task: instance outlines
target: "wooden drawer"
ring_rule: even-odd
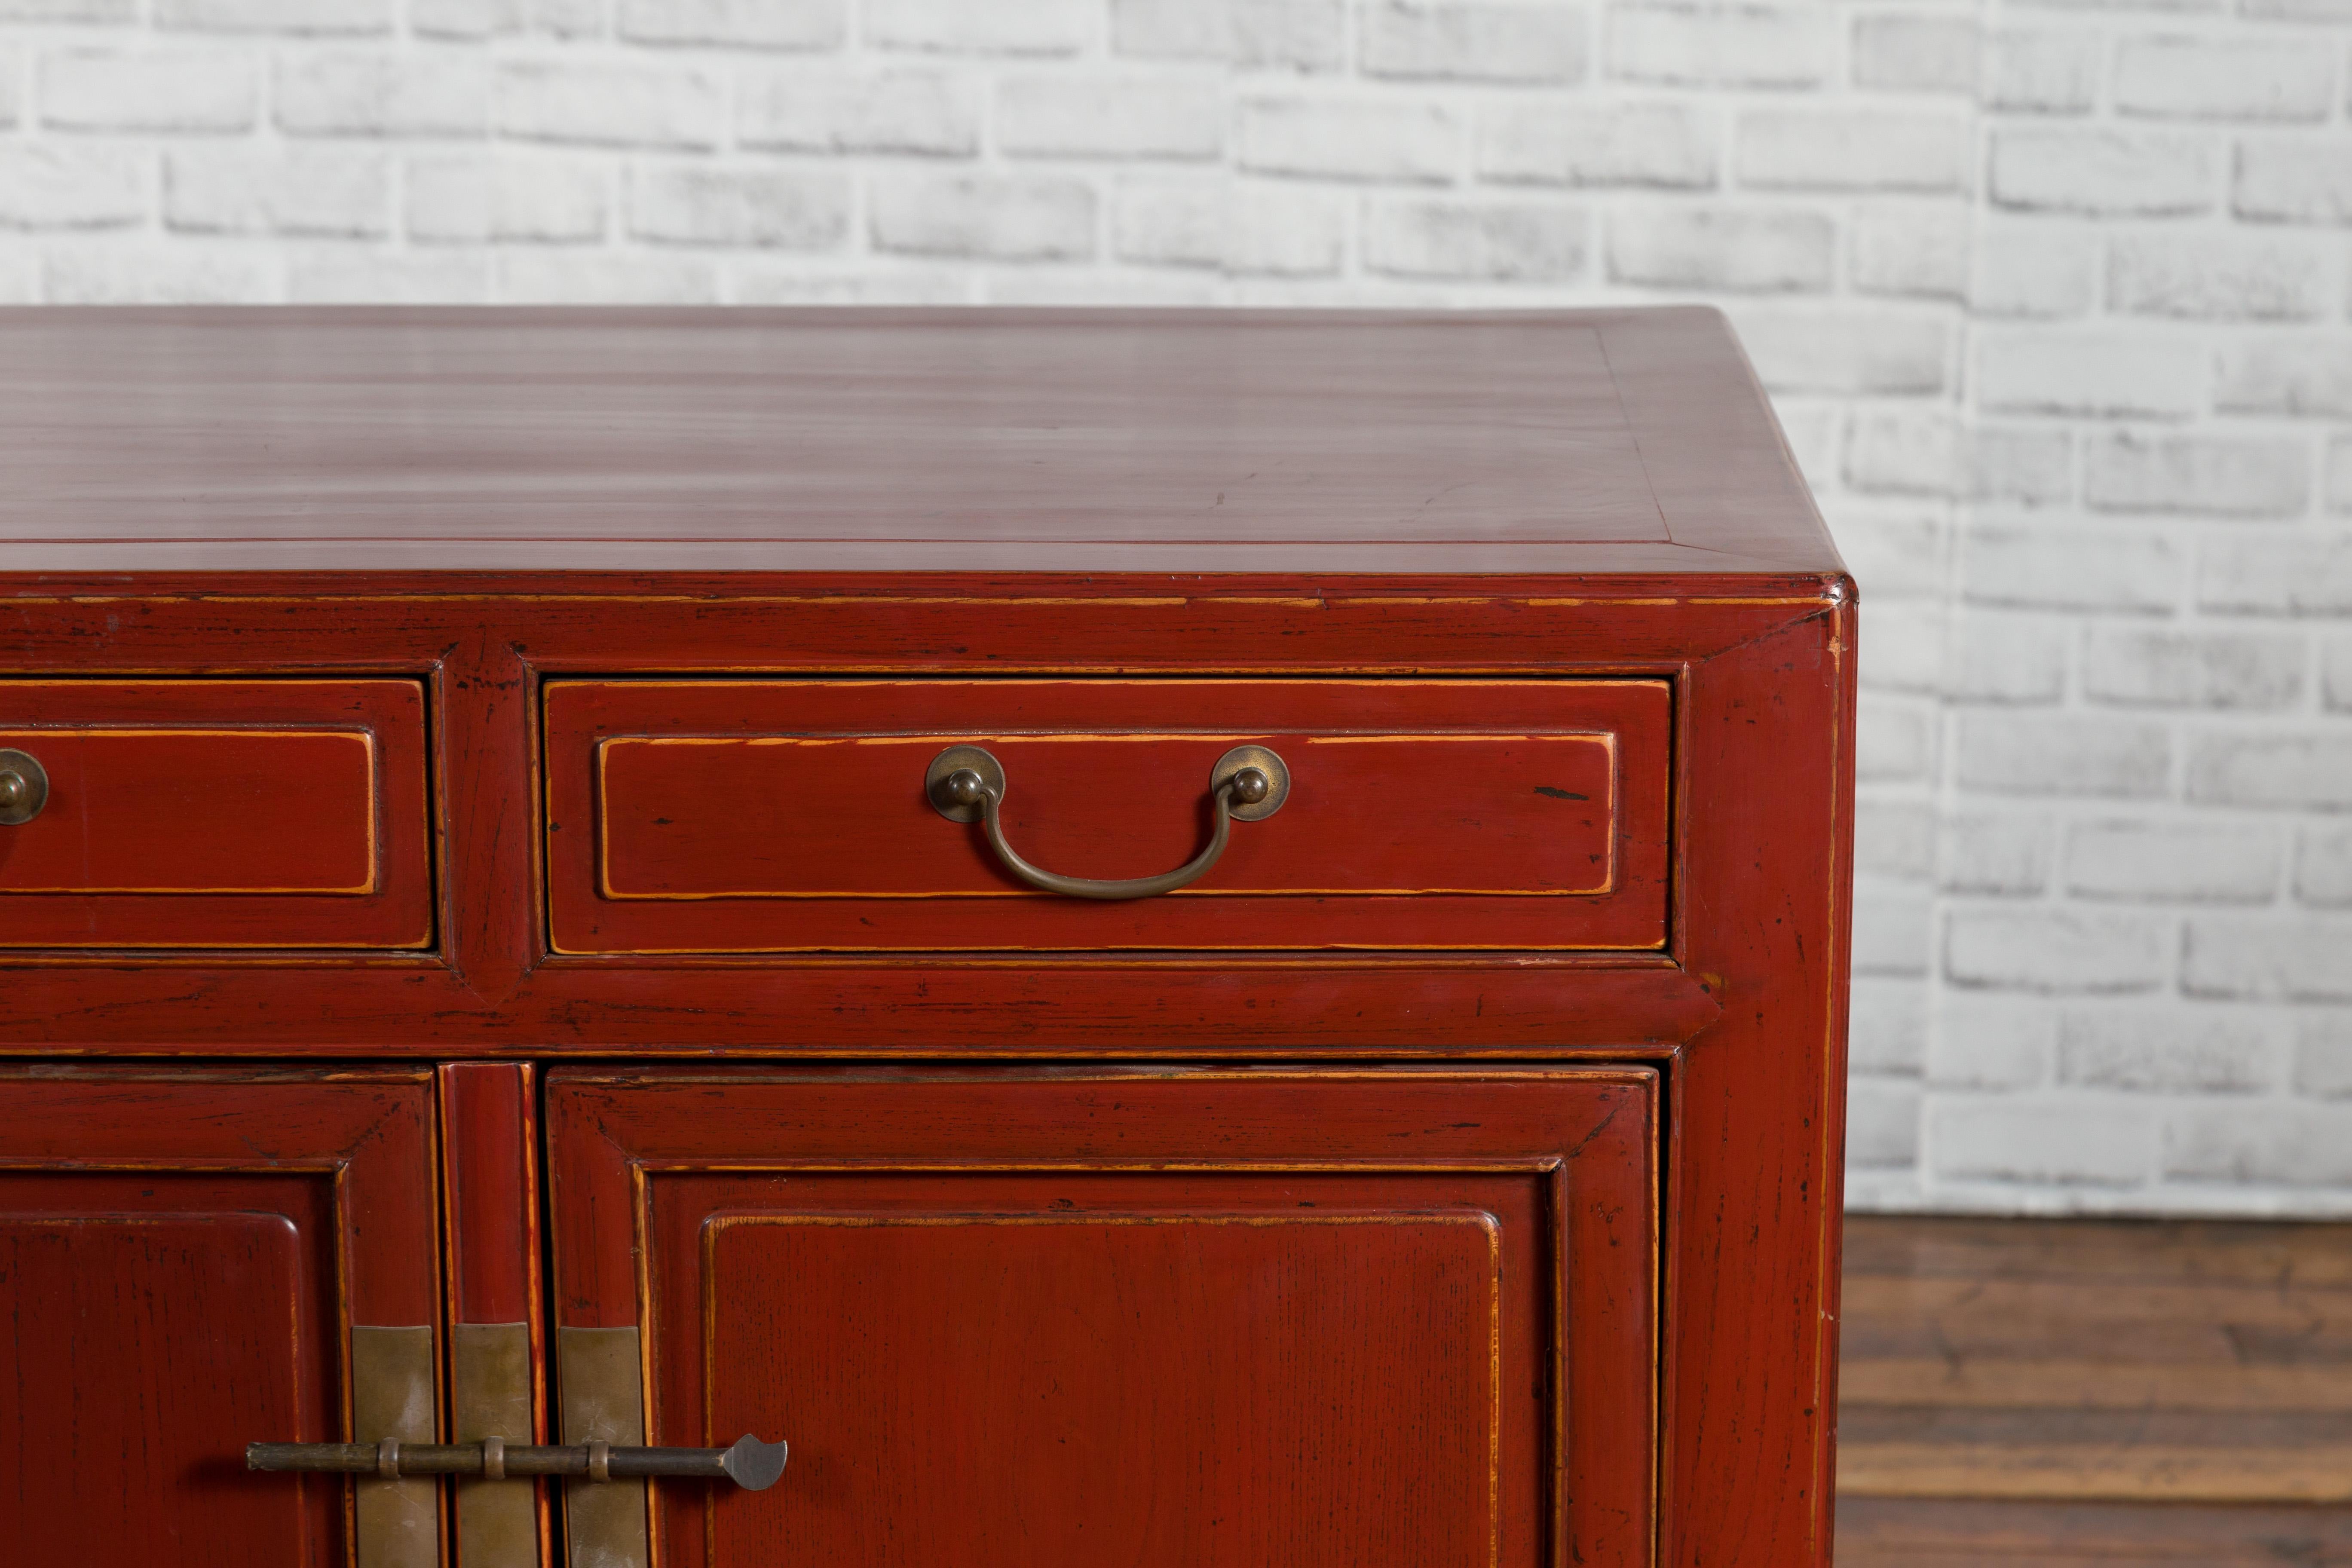
[[[549,867],[554,947],[573,953],[843,950],[1364,949],[1657,949],[1665,940],[1671,690],[1664,680],[558,680],[546,689]],[[1009,873],[978,826],[947,820],[926,794],[926,771],[945,748],[982,746],[1003,766],[1004,837],[1022,857],[1055,872],[1099,879],[1145,877],[1190,862],[1213,837],[1212,767],[1233,747],[1269,747],[1287,763],[1290,788],[1274,816],[1234,825],[1223,857],[1195,883],[1162,896],[1108,902],[1036,890]]]
[[[432,906],[425,795],[424,693],[416,680],[0,680],[0,746],[34,759],[47,795],[31,819],[0,826],[0,946],[52,948],[422,947],[432,940]]]

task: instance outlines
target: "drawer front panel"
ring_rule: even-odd
[[[1664,681],[1003,681],[556,682],[547,692],[553,931],[559,951],[589,952],[926,948],[1654,948],[1664,941],[1670,694]],[[1270,747],[1288,766],[1291,787],[1275,816],[1235,825],[1218,863],[1196,883],[1150,900],[1105,903],[1037,891],[1007,871],[978,825],[947,821],[923,792],[926,767],[949,745],[982,746],[1003,767],[1003,831],[1021,856],[1053,871],[1095,879],[1144,878],[1188,862],[1211,837],[1211,767],[1236,745]]]
[[[422,947],[431,939],[423,692],[418,681],[0,681],[0,746],[33,757],[46,780],[47,798],[30,820],[0,826],[0,945],[71,947]]]

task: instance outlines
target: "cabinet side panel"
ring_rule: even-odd
[[[1667,1174],[1669,1381],[1664,1561],[1680,1568],[1729,1561],[1792,1567],[1827,1563],[1833,1474],[1836,1253],[1842,1186],[1844,1005],[1850,891],[1853,662],[1846,612],[1835,607],[1696,667],[1691,683],[1686,853],[1689,966],[1713,988],[1724,1011],[1685,1047],[1674,1083],[1676,1163]]]

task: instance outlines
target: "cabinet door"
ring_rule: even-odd
[[[119,1568],[247,1568],[252,1564],[425,1568],[440,1560],[438,1490],[432,1481],[247,1473],[242,1459],[247,1442],[436,1437],[437,1404],[434,1324],[438,1316],[431,1079],[428,1072],[12,1068],[0,1071],[0,1555],[14,1563]]]
[[[649,1509],[613,1488],[580,1489],[569,1526],[573,1562],[990,1568],[1362,1568],[1362,1564],[1633,1564],[1650,1562],[1654,1526],[1656,1079],[1649,1070],[902,1073],[677,1070],[551,1073],[548,1103],[560,1405],[585,1397],[612,1431],[672,1445],[725,1444],[746,1432],[793,1445],[783,1481],[761,1494],[656,1483]]]

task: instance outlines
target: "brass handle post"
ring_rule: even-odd
[[[981,821],[990,845],[1008,871],[1030,886],[1066,896],[1099,900],[1130,900],[1170,892],[1196,881],[1213,868],[1227,847],[1232,821],[1261,821],[1279,809],[1289,791],[1290,774],[1281,757],[1266,747],[1251,745],[1234,748],[1219,759],[1211,771],[1210,789],[1214,823],[1210,842],[1188,864],[1160,875],[1125,879],[1097,879],[1062,875],[1033,865],[1011,847],[1000,815],[1008,785],[1004,770],[993,755],[979,746],[961,745],[942,750],[926,771],[926,796],[942,816],[958,822]]]
[[[29,753],[12,748],[0,748],[0,826],[22,825],[38,816],[46,804],[49,790],[47,776],[40,763]]]
[[[252,1443],[245,1450],[249,1470],[338,1473],[383,1476],[450,1475],[489,1478],[569,1477],[601,1481],[649,1478],[731,1480],[748,1491],[767,1489],[782,1476],[789,1452],[786,1442],[765,1443],[748,1434],[727,1448],[615,1447],[599,1443],[565,1446],[521,1445],[497,1439],[457,1445],[409,1443],[338,1444]]]

